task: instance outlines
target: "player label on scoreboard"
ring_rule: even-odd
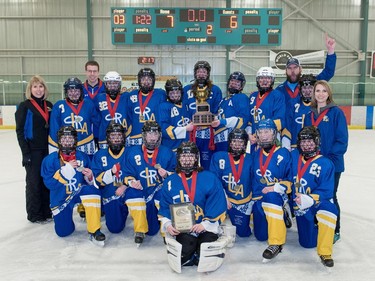
[[[277,46],[281,45],[282,16],[282,9],[277,8],[273,9],[259,8],[255,9],[247,8],[214,8],[210,9],[200,8],[145,8],[111,7],[111,24],[112,44],[116,45],[131,44],[147,44],[172,45],[185,44],[208,45],[243,45],[266,46]]]

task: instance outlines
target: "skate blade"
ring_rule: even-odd
[[[262,262],[264,263],[268,263],[271,262],[272,259],[269,259],[263,258]]]
[[[104,247],[105,245],[105,241],[98,241],[94,239],[90,239],[91,242],[96,246],[100,247]]]
[[[139,248],[140,248],[140,247],[142,243],[136,243],[136,247]]]

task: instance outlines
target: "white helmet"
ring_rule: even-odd
[[[121,85],[122,79],[119,73],[115,71],[109,71],[111,72],[107,72],[103,79],[105,86],[107,95],[108,94],[114,100],[121,91]],[[118,83],[113,83],[113,82],[117,82]]]
[[[274,84],[276,74],[275,76],[275,74],[274,70],[270,67],[261,67],[258,71],[256,75],[256,80],[259,91],[264,92],[271,90]],[[260,85],[259,80],[260,77],[269,77],[271,78],[271,82],[269,86]]]
[[[104,82],[111,81],[116,81],[121,82],[122,80],[122,79],[119,73],[115,71],[110,71],[108,72],[107,72],[103,79]]]

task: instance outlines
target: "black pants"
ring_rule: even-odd
[[[337,195],[338,188],[341,174],[340,172],[336,172],[335,174],[334,183],[334,190],[333,199],[334,203],[336,206],[338,211],[337,220],[336,224],[335,233],[340,233],[340,208],[338,200]]]
[[[49,191],[44,184],[43,179],[41,176],[41,164],[44,157],[48,154],[48,150],[31,150],[31,157],[32,163],[30,167],[25,167],[26,171],[26,203],[27,219],[32,222],[46,220],[47,218],[51,218],[50,202]]]
[[[217,240],[218,239],[218,235],[211,232],[203,232],[196,237],[192,235],[186,233],[182,233],[177,236],[176,235],[176,240],[180,243],[182,244],[181,263],[183,265],[190,265],[197,264],[198,260],[197,259],[194,263],[193,259],[195,253],[196,254],[199,259],[200,251],[200,247],[202,243],[209,242],[213,242]]]

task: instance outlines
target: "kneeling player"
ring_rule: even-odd
[[[176,272],[181,272],[181,265],[185,266],[198,265],[198,271],[202,272],[215,270],[222,264],[225,251],[225,242],[220,242],[210,243],[218,240],[219,227],[220,223],[224,221],[226,209],[226,199],[220,181],[213,173],[206,171],[202,171],[198,165],[199,157],[199,151],[196,145],[191,142],[181,143],[177,150],[177,164],[176,173],[168,177],[163,183],[159,214],[163,230],[167,231],[170,235],[175,236],[176,240],[170,238],[166,238],[169,264]],[[170,206],[176,204],[186,202],[190,202],[195,212],[195,223],[186,233],[182,233],[172,224]]]
[[[125,157],[125,129],[122,124],[114,123],[110,123],[106,130],[106,142],[109,148],[101,149],[95,153],[92,165],[93,172],[97,181],[103,189],[101,189],[106,220],[106,224],[109,231],[113,233],[119,233],[124,229],[128,213],[128,209],[125,203],[126,193],[126,186],[124,183],[124,168],[126,164]]]
[[[298,150],[292,152],[294,181],[293,196],[295,203],[294,209],[296,217],[299,238],[299,242],[302,247],[309,248],[317,247],[318,254],[323,264],[328,267],[334,267],[334,262],[331,256],[332,255],[333,241],[337,216],[337,209],[333,202],[334,178],[334,165],[329,159],[319,154],[320,136],[319,130],[313,126],[309,126],[302,129],[298,134],[297,145]]]
[[[96,186],[90,165],[90,161],[88,156],[80,151],[76,151],[77,141],[77,132],[72,126],[62,126],[58,132],[58,142],[59,150],[50,154],[43,160],[41,173],[46,186],[50,189],[50,194],[51,208],[55,225],[55,231],[58,236],[63,237],[67,236],[74,232],[75,227],[72,216],[73,209],[76,204],[81,203],[85,206],[86,213],[87,229],[90,235],[90,240],[104,247],[105,236],[100,230],[101,225],[100,220],[101,213],[100,192]]]
[[[235,129],[229,134],[228,141],[228,152],[220,151],[215,153],[211,159],[210,170],[216,174],[221,181],[223,187],[226,193],[228,213],[232,224],[236,227],[236,233],[241,237],[249,237],[251,234],[250,224],[251,204],[251,182],[250,177],[252,160],[251,155],[246,153],[246,149],[248,141],[248,136],[245,130],[241,129]]]

